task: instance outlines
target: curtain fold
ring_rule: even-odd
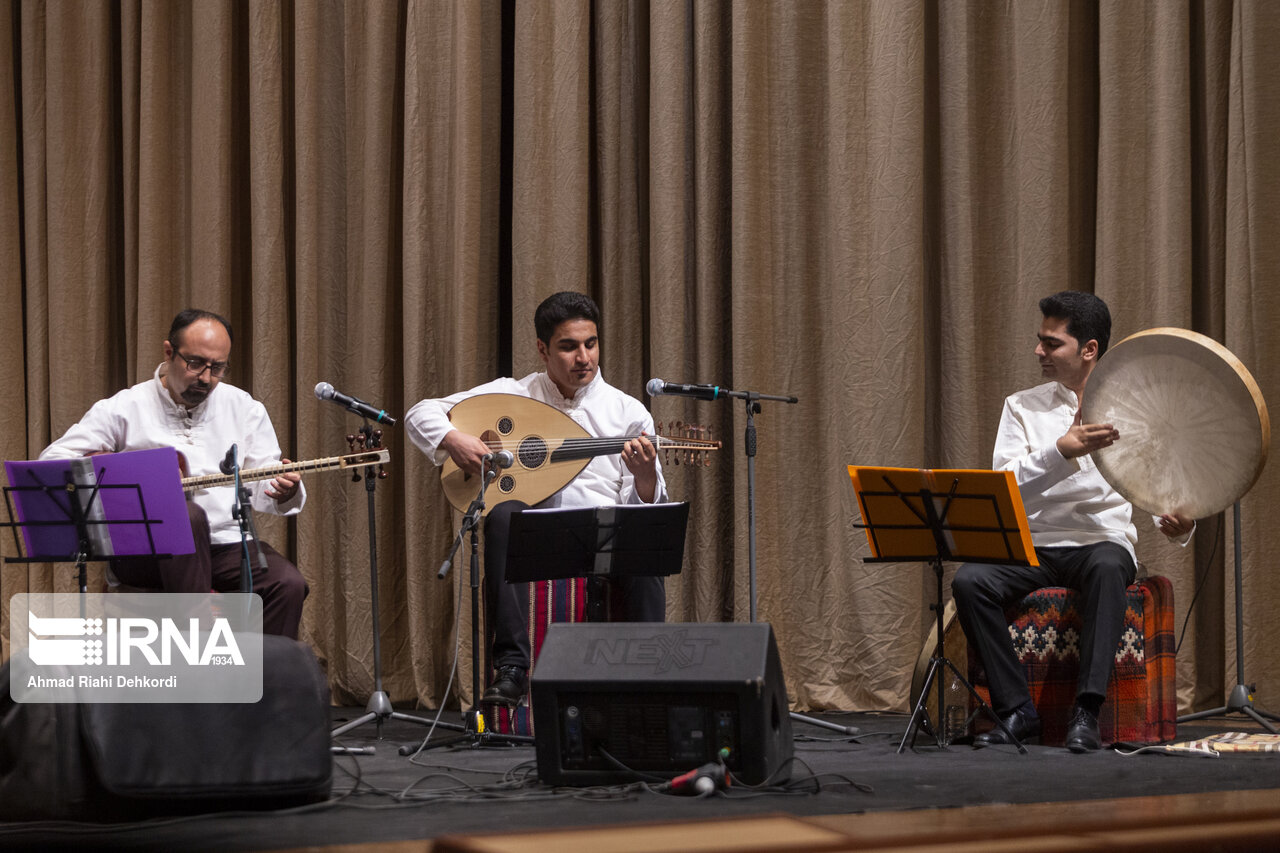
[[[236,326],[230,380],[263,400],[290,459],[344,454],[360,423],[312,394],[319,380],[401,415],[410,405],[494,378],[539,369],[531,313],[551,291],[584,290],[602,305],[602,368],[608,381],[647,402],[664,430],[698,430],[724,442],[707,465],[664,462],[672,497],[692,503],[684,571],[666,582],[671,620],[746,621],[752,607],[774,626],[796,708],[904,709],[935,583],[926,565],[870,563],[845,466],[988,467],[1003,397],[1040,381],[1033,355],[1040,297],[1061,289],[1094,290],[1112,306],[1114,342],[1149,326],[1187,326],[1222,341],[1249,367],[1266,397],[1280,399],[1271,327],[1279,320],[1280,74],[1268,51],[1280,34],[1280,9],[1247,0],[1187,0],[1156,4],[1039,0],[1014,4],[709,0],[422,0],[157,3],[6,0],[0,22],[0,289],[0,371],[15,403],[3,417],[6,459],[31,458],[98,399],[152,375],[172,316],[188,304],[225,313]],[[309,507],[295,520],[261,519],[262,535],[295,558],[310,586],[302,634],[324,660],[337,701],[361,704],[375,688],[375,622],[385,689],[399,703],[472,702],[468,550],[462,549],[445,581],[435,578],[459,521],[442,497],[437,471],[398,429],[383,428],[387,479],[309,475]],[[1139,516],[1141,561],[1174,580],[1177,620],[1189,624],[1178,662],[1181,709],[1218,706],[1236,681],[1231,512],[1202,521],[1192,547],[1171,547]],[[1280,487],[1272,465],[1243,502],[1245,671],[1263,696],[1280,689],[1265,556],[1279,544],[1264,514]],[[747,456],[747,405],[644,395],[649,377],[799,397],[796,405],[767,401],[750,418],[756,454]],[[74,588],[67,566],[5,564],[0,595]]]

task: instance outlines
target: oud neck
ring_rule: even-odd
[[[640,435],[616,437],[586,437],[565,439],[551,454],[551,462],[569,461],[592,458],[596,456],[619,454],[627,442],[640,437]],[[692,446],[687,442],[657,434],[645,436],[658,451],[668,448],[685,449],[713,449],[709,443],[705,446],[700,444]]]

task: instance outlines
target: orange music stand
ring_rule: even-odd
[[[898,752],[905,750],[909,738],[913,746],[921,722],[928,722],[941,749],[949,744],[942,720],[929,721],[925,702],[932,684],[937,681],[939,717],[945,705],[941,669],[948,668],[1022,753],[1027,751],[943,652],[943,562],[949,561],[1038,566],[1020,494],[1012,471],[945,469],[921,469],[847,466],[860,508],[865,531],[873,555],[863,562],[928,562],[933,566],[937,584],[935,610],[937,624],[936,645],[923,686]]]

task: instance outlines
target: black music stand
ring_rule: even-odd
[[[944,685],[940,670],[949,669],[984,711],[1024,754],[1027,750],[945,654],[943,636],[943,561],[1038,565],[1013,472],[1001,471],[847,467],[855,489],[864,523],[858,526],[866,530],[873,556],[863,562],[929,562],[936,575],[936,602],[929,607],[936,613],[936,643],[930,666],[898,752],[904,752],[909,739],[913,748],[920,724],[926,721],[934,733],[937,747],[945,748],[949,742],[943,719],[929,722],[926,702],[931,685],[937,680],[939,718],[944,717]]]
[[[624,576],[662,576],[679,573],[682,565],[684,540],[689,508],[688,503],[660,503],[579,508],[523,509],[510,514],[506,575],[508,584],[581,577],[588,578],[587,621],[604,621],[604,587],[606,578]],[[473,689],[478,708],[469,715],[465,735],[424,743],[422,750],[469,742],[475,744],[530,744],[535,740],[529,736],[491,733],[483,725],[479,708],[480,680],[477,592],[479,572],[472,524],[472,655]],[[477,522],[483,507],[483,486],[477,507],[473,504]]]
[[[194,552],[194,542],[185,506],[176,450],[169,447],[69,459],[5,462],[9,483],[4,489],[10,521],[2,525],[12,528],[16,547],[26,557],[6,557],[8,563],[75,562],[79,592],[87,593],[87,562],[137,556],[162,558]],[[17,529],[22,528],[25,548],[19,546]]]
[[[582,508],[522,510],[511,514],[506,577],[509,582],[518,583],[584,577],[588,583],[586,621],[605,621],[607,579],[631,576],[668,576],[681,572],[689,508],[688,502],[674,503],[611,505]]]

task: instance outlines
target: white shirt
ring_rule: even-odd
[[[1035,547],[1079,546],[1107,542],[1119,544],[1135,556],[1137,532],[1131,520],[1132,506],[1101,476],[1090,454],[1067,460],[1057,448],[1057,440],[1070,429],[1080,404],[1076,393],[1055,380],[1006,397],[993,454],[993,469],[1012,471],[1018,484]]]
[[[222,381],[192,410],[174,400],[163,383],[159,366],[152,378],[98,402],[62,436],[42,451],[40,459],[74,458],[97,452],[118,452],[174,446],[185,460],[189,476],[217,474],[231,444],[236,444],[239,463],[245,470],[279,464],[281,451],[266,408],[246,392]],[[190,497],[207,512],[213,544],[239,543],[240,539],[239,523],[231,516],[236,497],[232,486],[201,490]],[[295,496],[280,504],[266,494],[270,479],[245,484],[250,491],[253,509],[283,516],[297,515],[305,503],[305,489],[301,483]]]
[[[606,383],[598,370],[591,383],[577,391],[572,399],[565,399],[546,373],[532,373],[521,379],[503,378],[443,398],[423,400],[409,409],[403,420],[409,439],[437,465],[443,464],[449,454],[439,447],[447,433],[454,429],[447,414],[451,407],[465,399],[486,393],[504,393],[530,397],[555,407],[596,437],[630,437],[644,431],[653,436],[654,425],[651,415],[639,401]],[[594,456],[578,476],[557,493],[538,505],[544,507],[583,507],[644,503],[635,488],[633,476],[623,463],[619,454]],[[666,488],[660,465],[658,463],[654,502],[666,501]]]

